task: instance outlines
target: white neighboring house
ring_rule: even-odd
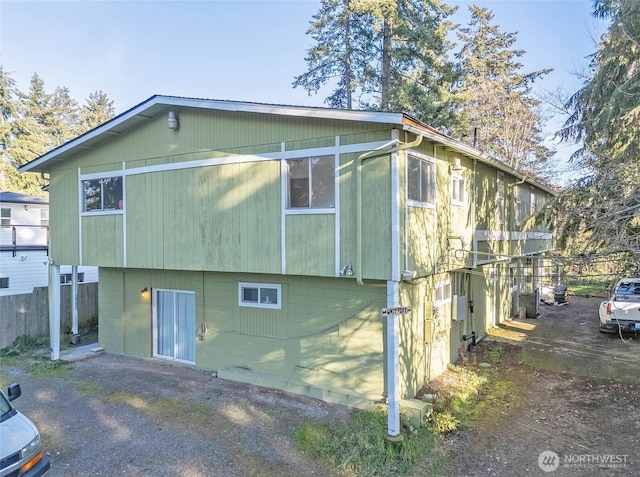
[[[48,199],[11,192],[0,191],[0,296],[27,294],[33,293],[34,287],[48,287],[49,207]],[[98,267],[80,266],[78,270],[78,283],[98,282]],[[71,284],[71,266],[61,266],[60,271],[61,275],[60,284]]]

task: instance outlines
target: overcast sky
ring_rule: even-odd
[[[292,79],[306,70],[304,57],[313,40],[306,33],[310,21],[319,8],[319,1],[50,1],[14,1],[0,0],[0,61],[5,71],[11,73],[20,89],[28,90],[30,77],[36,72],[44,80],[46,89],[51,92],[58,86],[66,86],[74,99],[83,102],[94,90],[103,90],[114,102],[117,115],[155,94],[286,104],[322,106],[329,89],[310,97],[302,88],[291,88]],[[595,51],[594,41],[604,30],[603,22],[592,19],[592,0],[486,0],[482,1],[451,1],[447,3],[461,7],[452,20],[463,25],[468,21],[468,5],[475,4],[489,8],[495,15],[494,21],[503,32],[518,32],[516,47],[526,50],[523,72],[546,68],[555,69],[536,85],[538,89],[554,90],[559,86],[571,93],[581,86],[574,74],[589,64],[587,57]],[[561,117],[549,123],[549,137],[560,123]],[[561,148],[558,155],[566,157],[568,148]]]

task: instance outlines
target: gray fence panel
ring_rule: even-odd
[[[0,349],[12,345],[16,339],[22,336],[35,339],[49,337],[49,330],[48,287],[34,288],[33,294],[26,294],[0,297]],[[79,327],[83,328],[90,324],[97,324],[98,310],[98,283],[78,284],[78,317]],[[72,323],[71,296],[71,286],[63,285],[61,289],[61,329],[62,333],[70,332]]]

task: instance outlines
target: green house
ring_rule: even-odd
[[[406,400],[463,354],[492,327],[521,312],[522,306],[546,279],[555,237],[544,228],[523,228],[524,220],[555,193],[551,189],[401,113],[353,111],[160,96],[154,96],[108,122],[25,165],[21,170],[49,174],[51,265],[92,265],[100,267],[99,302],[99,342],[107,352],[168,361],[215,372],[222,378],[258,384],[359,407],[397,396]]]

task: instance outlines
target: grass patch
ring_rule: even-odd
[[[69,364],[60,360],[52,360],[46,357],[33,357],[30,362],[30,368],[34,375],[41,377],[60,378],[66,378],[67,372],[70,366]]]
[[[593,295],[597,294],[601,295],[605,295],[607,294],[606,290],[606,286],[601,285],[597,284],[576,284],[569,287],[571,291],[576,295]]]
[[[442,463],[443,453],[439,445],[440,437],[428,426],[417,429],[403,429],[401,442],[387,442],[387,414],[383,409],[372,411],[359,411],[353,414],[349,420],[341,424],[306,425],[294,431],[293,437],[298,443],[302,451],[327,460],[333,464],[358,476],[381,476],[393,474],[405,474],[409,472],[417,472],[422,475],[430,475],[436,472]]]
[[[466,425],[474,420],[477,413],[476,401],[479,391],[488,381],[487,376],[480,375],[469,369],[449,364],[449,372],[454,374],[449,385],[438,392],[433,402],[433,410],[430,419],[433,430],[440,434],[446,434]],[[502,353],[495,352],[501,357]]]
[[[23,335],[15,339],[12,345],[0,349],[0,358],[18,357],[33,349],[42,347],[48,344],[48,339],[36,339],[26,336],[28,335]]]
[[[495,364],[500,362],[502,358],[505,353],[505,351],[501,344],[495,344],[488,352],[488,357],[491,362]]]
[[[95,395],[100,392],[100,388],[96,385],[92,383],[85,381],[79,381],[75,383],[75,388],[77,391],[87,395]]]

